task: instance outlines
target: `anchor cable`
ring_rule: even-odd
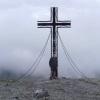
[[[38,65],[39,64],[44,53],[48,43],[50,37],[50,33],[47,39],[43,48],[38,56],[34,62],[31,66],[25,73],[15,80],[15,82],[20,80],[22,79],[33,69],[32,74],[34,71],[35,71],[37,66],[34,65],[36,65],[37,64]],[[35,66],[34,70],[33,68],[34,66]],[[39,58],[40,58],[40,59],[39,60]]]
[[[70,55],[63,42],[60,35],[58,33],[58,36],[60,40],[63,50],[67,59],[72,67],[75,71],[75,72],[79,73],[82,77],[88,78],[87,77],[83,72],[82,73],[76,64],[73,60]]]
[[[40,58],[33,69],[32,72],[31,71],[27,77],[33,74],[34,74],[34,73],[36,70],[41,61],[43,57],[48,43],[50,37],[50,33],[48,37],[48,38],[42,51]]]

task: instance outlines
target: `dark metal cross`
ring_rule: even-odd
[[[51,68],[51,76],[53,80],[55,77],[58,77],[58,28],[70,28],[71,26],[71,21],[58,21],[58,8],[56,7],[51,7],[51,16],[50,21],[38,21],[38,28],[50,28],[51,30],[51,56],[50,60],[51,62],[49,63],[52,63],[51,66],[52,67],[54,68]],[[55,59],[57,60],[54,60]]]

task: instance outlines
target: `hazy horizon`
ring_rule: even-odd
[[[99,75],[100,71],[100,60],[99,62],[100,56],[100,24],[99,26],[100,20],[100,0],[0,0],[0,70],[10,70],[14,71],[18,73],[25,72],[31,65],[39,54],[42,49],[45,42],[51,30],[47,29],[41,29],[37,28],[37,21],[42,20],[49,20],[50,18],[50,7],[54,6],[58,7],[58,14],[59,20],[71,20],[71,24],[72,24],[71,28],[69,28],[59,29],[59,33],[61,36],[63,41],[75,63],[80,67],[78,68],[88,76],[95,77],[95,75]],[[62,49],[61,48],[61,44],[59,44],[59,72],[60,76],[72,77],[77,75],[73,70],[70,65],[68,61],[66,63],[65,56]],[[50,41],[49,44],[46,50],[46,52],[35,73],[35,75],[38,75],[49,76],[50,72],[49,66],[48,63],[50,56]]]

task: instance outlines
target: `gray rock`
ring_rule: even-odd
[[[72,79],[68,78],[70,79],[66,79],[50,80],[34,80],[36,81],[29,79],[31,80],[23,80],[14,84],[11,82],[7,82],[10,85],[6,86],[5,87],[6,82],[2,82],[1,80],[0,85],[0,100],[100,100],[100,80],[94,79],[88,79],[90,80],[84,79]]]
[[[34,89],[33,96],[35,98],[39,99],[42,98],[40,99],[44,98],[46,100],[49,96],[49,94],[47,90],[41,89],[36,89],[35,91]]]

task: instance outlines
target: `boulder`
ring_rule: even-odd
[[[48,100],[49,96],[49,94],[47,90],[41,89],[38,89],[34,90],[33,94],[33,98],[39,99]]]

